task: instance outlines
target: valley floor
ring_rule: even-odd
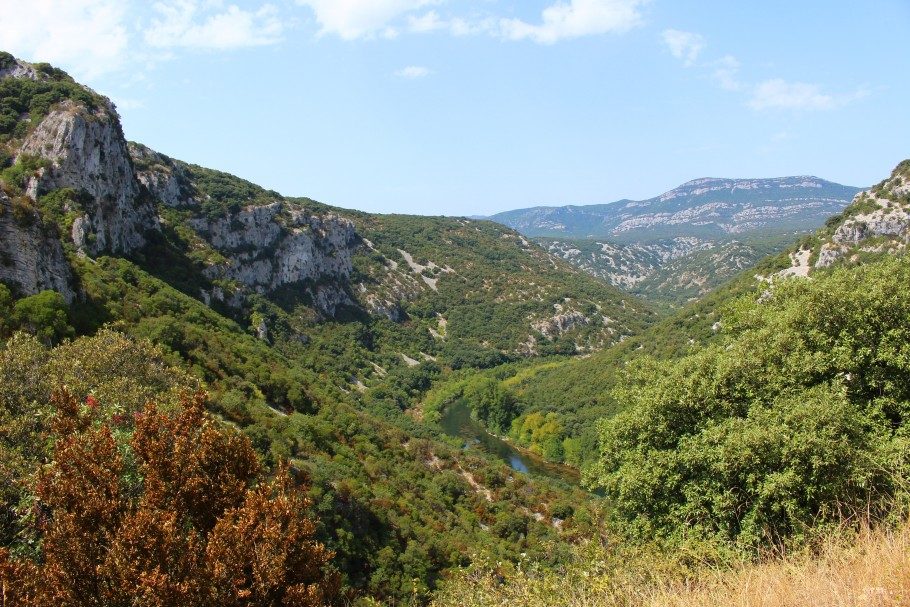
[[[864,530],[844,540],[829,539],[814,556],[799,555],[758,564],[746,564],[728,569],[706,569],[684,579],[671,573],[661,573],[661,565],[642,569],[643,562],[624,569],[607,569],[595,559],[560,572],[501,574],[495,567],[485,570],[476,569],[457,580],[438,598],[435,607],[477,607],[499,605],[593,607],[891,607],[910,605],[910,527],[909,523],[895,529]]]

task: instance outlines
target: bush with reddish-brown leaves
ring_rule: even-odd
[[[179,411],[167,413],[150,404],[133,418],[134,429],[128,445],[119,444],[111,425],[90,401],[84,405],[64,391],[53,397],[55,445],[53,462],[37,475],[35,522],[44,539],[39,560],[16,559],[0,549],[0,607],[101,606],[287,606],[312,607],[337,603],[341,596],[339,578],[330,565],[333,554],[315,539],[315,525],[306,515],[309,504],[283,467],[272,482],[259,482],[261,469],[248,439],[216,422],[205,413],[203,396],[185,400]]]

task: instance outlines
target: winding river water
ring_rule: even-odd
[[[504,461],[515,470],[534,476],[542,476],[568,483],[577,484],[579,480],[577,472],[568,467],[549,463],[531,453],[517,449],[507,442],[491,434],[477,421],[470,416],[470,404],[462,398],[450,404],[444,412],[440,420],[440,424],[447,435],[459,438]]]

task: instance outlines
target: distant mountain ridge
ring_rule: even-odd
[[[639,201],[624,199],[612,203],[592,205],[541,206],[498,213],[489,218],[531,236],[561,238],[603,238],[618,242],[641,242],[683,237],[710,238],[731,237],[755,232],[776,233],[816,229],[829,216],[842,210],[861,189],[810,176],[797,176],[763,179],[740,179],[706,178],[695,179],[656,197]]]
[[[822,226],[828,217],[841,212],[860,190],[811,176],[796,176],[764,179],[701,178],[690,181],[661,195],[642,201],[622,200],[606,204],[580,206],[536,207],[499,213],[490,218],[535,239],[551,253],[588,272],[630,292],[661,304],[676,306],[701,296],[765,256],[782,250],[796,235],[810,233]]]

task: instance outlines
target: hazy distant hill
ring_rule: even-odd
[[[682,237],[721,238],[760,232],[764,234],[817,228],[828,217],[844,208],[861,189],[807,176],[764,179],[725,179],[705,178],[693,180],[659,196],[641,201],[624,200],[602,205],[539,207],[502,212],[489,218],[531,236],[548,236],[556,238],[604,238],[616,242],[640,242]]]
[[[581,206],[539,207],[503,212],[490,218],[536,239],[553,254],[624,289],[656,301],[679,304],[702,295],[766,255],[782,250],[798,234],[811,232],[821,226],[828,217],[843,210],[860,190],[813,177],[803,176],[766,179],[696,179],[657,197],[641,201],[622,200],[610,204]]]

